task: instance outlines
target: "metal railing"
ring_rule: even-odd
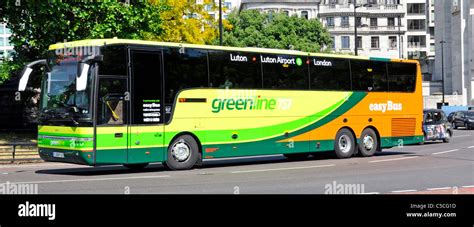
[[[28,142],[13,142],[9,143],[0,143],[0,163],[3,163],[7,162],[12,163],[16,161],[39,161],[41,160],[38,155],[37,149],[20,149],[18,148],[32,147],[36,148],[37,144],[36,143]]]

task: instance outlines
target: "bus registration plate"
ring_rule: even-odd
[[[53,152],[53,157],[60,158],[64,158],[64,153],[57,152]]]

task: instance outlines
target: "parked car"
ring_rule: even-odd
[[[447,119],[446,114],[442,110],[436,109],[428,109],[423,111],[424,115],[423,120],[423,125],[424,141],[429,141],[442,140],[446,143],[450,142],[450,138],[452,137],[453,133],[451,126]]]
[[[454,114],[457,112],[453,112],[449,113],[449,115],[447,117],[448,122],[451,123],[453,122],[454,116]]]
[[[466,129],[470,129],[474,128],[474,111],[458,111],[454,113],[452,124],[454,129],[456,129],[459,127],[463,127]]]

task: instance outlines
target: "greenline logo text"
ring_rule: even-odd
[[[231,98],[227,99],[221,99],[217,98],[212,101],[212,113],[218,113],[224,110],[276,110],[274,109],[283,110],[288,110],[291,106],[291,99],[279,98],[278,99],[270,98],[251,97],[249,98],[241,98],[235,99]]]

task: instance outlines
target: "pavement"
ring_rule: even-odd
[[[348,159],[336,159],[328,153],[322,153],[303,161],[290,161],[281,155],[206,160],[202,168],[184,171],[166,171],[161,164],[153,164],[140,171],[129,170],[121,166],[112,166],[92,167],[60,163],[44,163],[13,165],[0,165],[0,183],[19,184],[37,184],[39,194],[395,194],[474,194],[474,130],[456,129],[450,143],[428,142],[423,145],[415,145],[385,149],[371,158],[355,157]]]

